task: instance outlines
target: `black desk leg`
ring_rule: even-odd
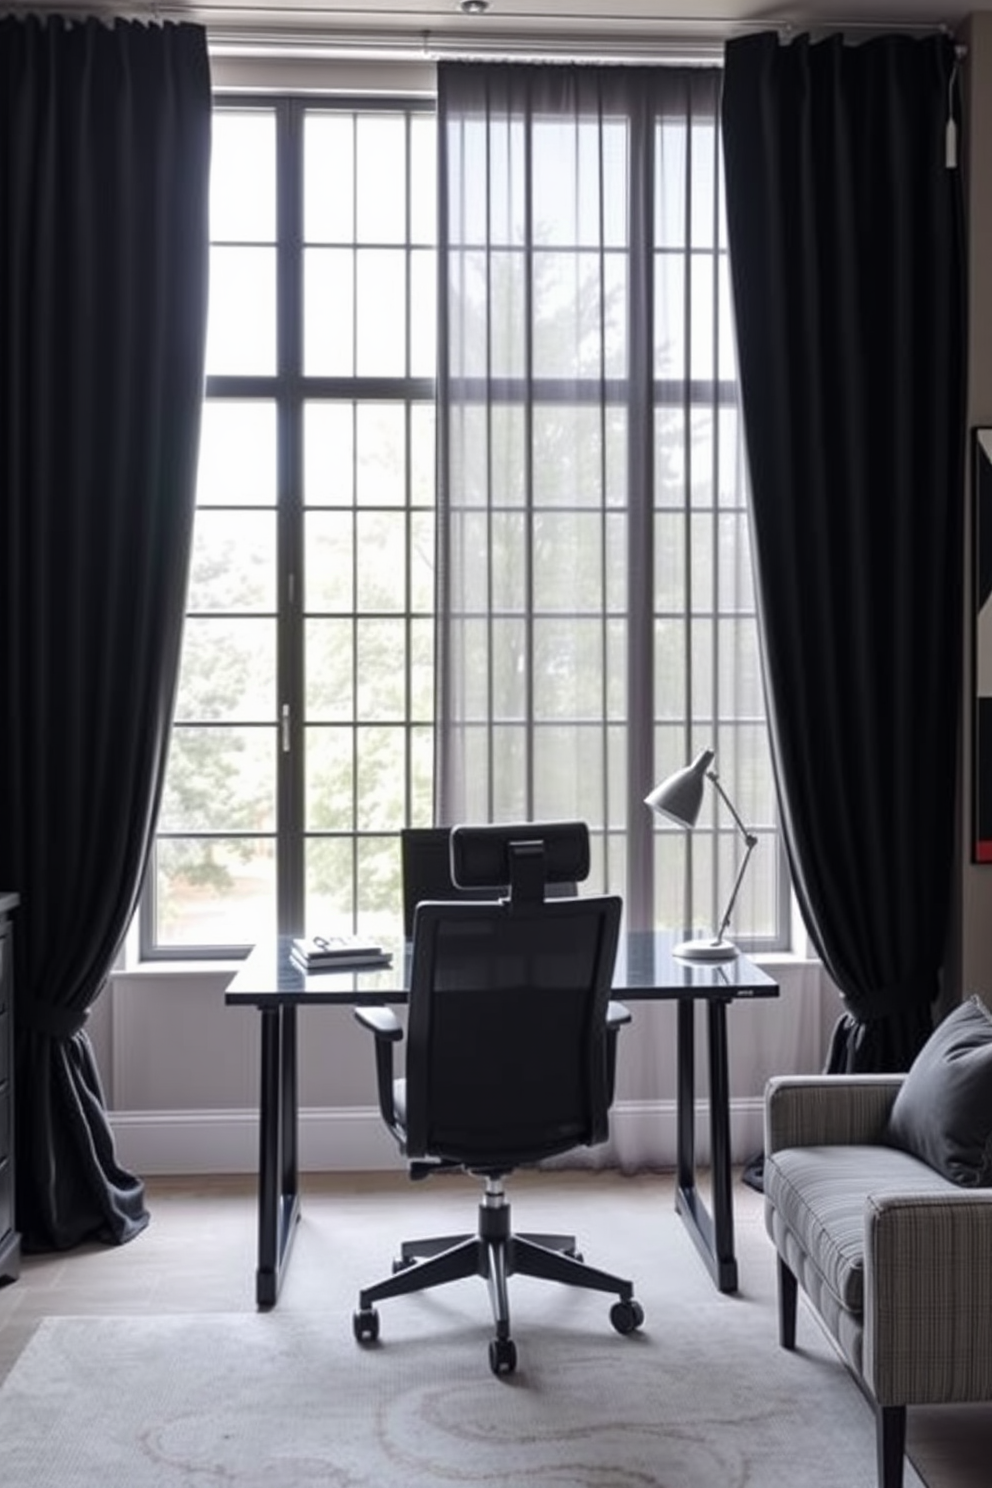
[[[259,1152],[258,1227],[258,1259],[256,1275],[256,1301],[259,1308],[274,1306],[299,1213],[297,1145],[297,1064],[295,1007],[265,1008],[261,1010],[261,1071]]]
[[[720,1292],[737,1292],[738,1274],[734,1248],[734,1234],[730,1132],[730,1103],[726,1015],[727,1002],[714,1000],[707,1003],[709,1060],[711,1143],[711,1167],[714,1215],[715,1261],[714,1275]]]
[[[694,1002],[681,1000],[677,1005],[677,1198],[683,1191],[695,1193],[695,1075]]]
[[[738,1279],[733,1247],[729,1127],[729,1092],[725,1013],[725,1002],[708,1000],[708,1023],[712,1178],[714,1217],[710,1214],[696,1186],[694,1128],[695,1111],[694,1048],[694,1003],[688,999],[678,1002],[677,1141],[677,1169],[676,1206],[719,1291],[726,1293],[737,1291]]]

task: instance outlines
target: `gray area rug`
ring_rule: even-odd
[[[381,1342],[361,1349],[350,1335],[354,1279],[373,1280],[387,1268],[391,1236],[366,1233],[328,1278],[322,1305],[303,1310],[288,1277],[283,1300],[273,1312],[51,1318],[43,1321],[0,1390],[0,1482],[4,1488],[310,1488],[370,1488],[481,1484],[493,1488],[805,1488],[875,1488],[875,1443],[872,1411],[808,1312],[800,1317],[800,1349],[791,1356],[777,1347],[770,1253],[758,1246],[736,1297],[716,1294],[678,1221],[670,1213],[636,1234],[604,1230],[595,1259],[609,1266],[630,1248],[646,1320],[642,1334],[621,1338],[608,1322],[609,1299],[520,1278],[511,1280],[511,1303],[519,1360],[515,1375],[496,1379],[488,1369],[489,1308],[485,1284],[474,1278],[436,1292],[381,1304]],[[907,1462],[905,1488],[921,1488],[921,1480]],[[299,1287],[311,1261],[301,1254]]]

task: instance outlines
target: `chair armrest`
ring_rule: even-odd
[[[385,1039],[392,1042],[401,1040],[403,1036],[403,1028],[392,1009],[386,1006],[373,1005],[354,1007],[353,1012],[356,1020],[371,1031],[379,1039]]]
[[[617,1045],[620,1028],[632,1021],[632,1015],[625,1004],[611,1000],[607,1006],[606,1028],[607,1032],[607,1110],[612,1106],[615,1095]]]
[[[881,1405],[978,1401],[992,1398],[992,1190],[959,1190],[949,1183],[947,1193],[909,1195],[892,1193],[868,1197],[865,1208],[864,1372],[867,1382]]]
[[[402,1143],[403,1135],[397,1120],[394,1096],[394,1072],[393,1045],[403,1039],[403,1027],[391,1008],[379,1005],[353,1007],[353,1014],[357,1021],[374,1035],[376,1074],[380,1112],[386,1125]]]
[[[871,1075],[817,1075],[772,1077],[766,1085],[764,1109],[764,1149],[767,1155],[786,1148],[816,1145],[872,1144],[879,1140],[904,1075]]]

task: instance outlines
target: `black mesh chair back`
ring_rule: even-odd
[[[461,900],[480,901],[491,900],[506,888],[499,885],[496,893],[489,887],[470,889],[457,886],[452,878],[450,844],[451,829],[447,827],[405,828],[401,833],[401,850],[404,936],[408,940],[412,939],[414,916],[417,905],[424,900],[447,901]]]
[[[511,900],[484,904],[422,902],[416,910],[407,1033],[406,1072],[406,1148],[408,1157],[431,1157],[460,1164],[475,1172],[500,1171],[604,1140],[608,1132],[607,1012],[623,902],[615,895],[558,900],[518,908]]]

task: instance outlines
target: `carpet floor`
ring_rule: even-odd
[[[470,1180],[451,1180],[410,1188],[407,1203],[369,1189],[325,1207],[306,1203],[280,1301],[273,1311],[183,1309],[181,1289],[165,1305],[109,1315],[47,1316],[35,1328],[0,1389],[0,1480],[5,1488],[311,1488],[419,1488],[476,1484],[499,1488],[868,1488],[875,1485],[874,1420],[869,1406],[808,1311],[801,1313],[799,1349],[790,1356],[776,1344],[773,1254],[753,1222],[738,1227],[741,1286],[735,1297],[717,1294],[681,1222],[649,1182],[586,1176],[549,1183],[528,1177],[509,1186],[519,1229],[575,1229],[587,1260],[630,1276],[646,1315],[642,1332],[622,1338],[609,1325],[610,1298],[515,1276],[509,1283],[517,1372],[497,1379],[488,1369],[489,1300],[479,1278],[380,1305],[381,1337],[376,1346],[357,1346],[350,1326],[357,1288],[386,1274],[401,1236],[451,1231],[473,1221],[477,1194]],[[908,1462],[905,1488],[922,1488],[922,1480]]]

